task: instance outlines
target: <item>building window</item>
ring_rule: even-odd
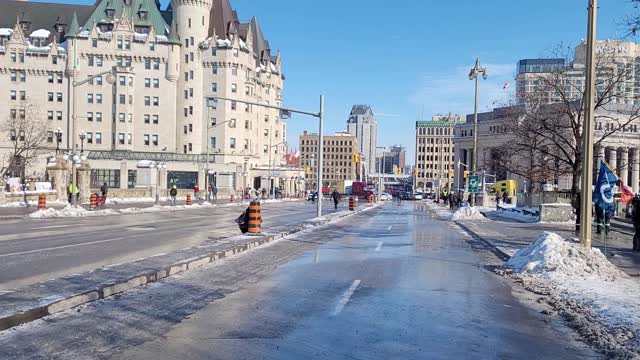
[[[98,122],[102,122],[102,113],[100,112],[96,112],[96,121]]]
[[[167,187],[170,188],[174,185],[179,189],[193,189],[193,186],[198,183],[198,172],[174,171],[169,171],[167,174]],[[184,145],[185,150],[187,145]]]
[[[54,119],[54,113],[53,111],[49,111],[48,110],[47,115],[48,120],[53,121]]]
[[[267,115],[265,115],[264,118],[265,123],[268,123],[269,121],[269,116]]]
[[[153,124],[158,124],[159,122],[159,116],[157,115],[153,115]]]
[[[154,59],[154,65],[153,63],[154,70],[159,70],[159,61],[158,59]]]
[[[119,104],[126,104],[126,95],[122,94],[120,94],[119,97]]]
[[[232,52],[234,57],[238,57],[238,50],[237,48],[233,48]]]
[[[216,145],[216,138],[214,137],[210,137],[210,145],[212,149],[215,149]]]
[[[244,150],[249,150],[249,141],[250,140],[246,139],[244,141]]]
[[[54,75],[53,73],[49,73],[48,76],[48,82],[50,83],[54,83]]]
[[[11,90],[10,93],[10,99],[12,100],[16,100],[17,98],[16,92],[15,90]]]
[[[149,124],[150,122],[150,115],[148,114],[144,114],[144,122],[145,124]]]
[[[91,172],[91,187],[98,188],[107,182],[107,186],[111,188],[120,188],[120,169],[92,169]]]
[[[87,120],[92,122],[94,119],[93,112],[87,112]]]
[[[245,120],[245,129],[250,129],[250,122],[249,120]]]
[[[96,84],[97,85],[102,86],[103,82],[102,76],[98,76],[94,78],[94,80]]]
[[[155,88],[159,88],[159,79],[155,78],[157,79],[153,79],[153,87]]]
[[[232,76],[237,76],[237,72],[238,72],[237,66],[233,66],[235,67],[232,67]]]
[[[151,60],[149,59],[145,59],[145,69],[150,70],[151,68]]]
[[[125,122],[125,113],[119,113],[118,116],[119,121],[121,122]]]
[[[16,82],[17,80],[17,74],[14,70],[10,71],[10,77],[11,81]]]
[[[131,41],[129,39],[125,39],[124,44],[126,50],[130,50],[131,46]]]
[[[232,93],[237,93],[237,85],[236,83],[232,83],[231,86]]]
[[[235,110],[237,109],[237,105],[235,101],[231,101],[231,110]]]
[[[145,78],[145,88],[150,88],[151,86],[151,79],[149,78]]]
[[[102,104],[102,94],[96,94],[96,103],[98,104]]]
[[[119,133],[118,136],[118,140],[120,145],[124,145],[125,143],[125,134],[123,133]]]
[[[153,105],[155,106],[159,106],[159,97],[153,97]]]
[[[100,56],[99,55],[96,59],[96,64],[98,67],[102,67],[103,65],[103,58]]]
[[[152,142],[153,146],[157,146],[159,145],[158,136],[159,135],[152,135]]]
[[[94,38],[92,40],[92,46],[93,48],[97,48],[98,42],[98,40]]]
[[[87,132],[86,135],[87,143],[89,144],[93,144],[93,133],[91,132]]]
[[[188,124],[188,132],[193,132],[193,128],[192,124]]]
[[[58,93],[56,94],[57,98],[57,102],[63,102],[63,97],[62,93]]]
[[[119,76],[119,82],[120,86],[126,86],[126,76]]]
[[[144,105],[146,106],[150,106],[151,102],[151,100],[150,96],[145,96],[144,99]]]
[[[269,135],[269,129],[264,129],[264,136],[268,137]]]
[[[95,136],[96,144],[101,144],[102,142],[102,136],[101,132],[96,132]]]
[[[236,119],[230,119],[229,123],[229,127],[231,128],[235,128],[236,126]]]
[[[58,121],[62,121],[62,111],[57,111],[56,113],[56,117]]]
[[[62,84],[63,82],[63,76],[62,74],[58,74],[57,78],[57,82],[58,84]]]
[[[150,144],[150,135],[146,134],[144,134],[144,144],[145,146],[149,146]]]
[[[192,143],[188,143],[188,151],[191,152],[192,152],[193,148]]]
[[[87,101],[89,104],[93,104],[94,102],[94,95],[92,93],[88,93],[90,94],[87,94]]]
[[[230,147],[231,149],[235,149],[236,147],[236,138],[230,138]]]
[[[217,65],[214,65],[212,68],[212,73],[213,75],[217,75],[218,71],[218,69]]]
[[[211,88],[212,88],[212,92],[217,92],[217,83],[212,83]]]

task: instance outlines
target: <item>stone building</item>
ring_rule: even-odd
[[[414,183],[416,189],[421,191],[430,192],[434,191],[438,188],[442,189],[455,187],[453,181],[453,177],[451,171],[455,170],[455,163],[457,159],[454,155],[453,130],[460,121],[459,115],[445,117],[436,114],[431,121],[416,121],[416,142],[415,167],[417,175],[415,176]]]
[[[359,144],[359,149],[362,159],[364,177],[368,177],[368,174],[377,172],[376,163],[377,129],[377,121],[370,106],[368,105],[354,105],[347,121],[347,132],[356,137]]]
[[[0,15],[0,79],[5,86],[0,89],[0,119],[21,115],[20,109],[27,104],[36,104],[41,118],[46,119],[49,132],[46,143],[52,156],[56,146],[54,132],[59,127],[63,133],[60,147],[65,152],[83,150],[91,170],[91,188],[106,181],[111,187],[125,189],[149,184],[138,177],[138,163],[143,160],[167,164],[160,177],[162,185],[176,184],[180,188],[189,188],[198,183],[202,189],[208,181],[217,184],[222,193],[237,191],[254,183],[252,170],[268,164],[269,154],[279,162],[286,148],[286,125],[280,118],[277,110],[230,101],[206,101],[207,97],[216,96],[263,104],[281,105],[284,78],[280,54],[272,52],[256,18],[242,23],[227,0],[173,0],[164,11],[156,0],[97,0],[94,5],[51,4],[5,0]],[[26,172],[43,175],[47,162],[44,158]],[[0,142],[0,151],[7,155],[9,142],[4,139]]]
[[[359,152],[359,145],[356,137],[348,133],[336,133],[335,135],[323,136],[323,160],[323,186],[328,186],[340,180],[357,180],[359,168],[358,164],[354,162],[354,154]],[[315,189],[317,186],[317,169],[318,135],[305,133],[300,138],[300,159],[301,167],[306,170],[305,178],[308,189]]]
[[[509,123],[519,120],[513,116],[517,113],[512,107],[494,108],[492,111],[478,114],[478,172],[497,176],[497,180],[514,179],[518,181],[518,188],[522,189],[527,179],[521,176],[510,172],[500,166],[497,158],[500,148],[514,140],[514,136],[509,130]],[[640,118],[633,121],[600,142],[599,146],[594,146],[594,179],[597,175],[600,158],[607,161],[621,179],[637,193],[640,189]],[[454,131],[455,159],[459,159],[464,164],[470,165],[473,158],[473,114],[467,116],[466,122],[456,125]],[[628,116],[625,112],[629,105],[618,105],[611,105],[608,111],[600,109],[595,113],[596,122],[593,138],[597,141],[619,121],[624,123]],[[559,190],[567,190],[571,188],[572,178],[570,174],[550,177],[545,182],[552,185]],[[528,161],[540,161],[540,154],[535,154],[527,159],[519,159],[524,167],[528,166]],[[456,170],[454,184],[464,187],[465,181]],[[540,183],[533,184],[529,181],[529,186],[534,185],[533,190],[541,190]]]

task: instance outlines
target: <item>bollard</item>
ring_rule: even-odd
[[[44,194],[40,194],[38,198],[38,210],[42,210],[46,209],[46,195]]]
[[[349,210],[354,211],[355,209],[355,200],[353,196],[350,196],[349,199]]]
[[[262,222],[261,215],[261,205],[259,201],[251,201],[249,211],[248,232],[251,234],[261,234],[261,226]]]
[[[229,201],[230,199],[230,203],[234,203],[234,197],[235,196],[231,195]]]
[[[190,194],[186,194],[186,205],[192,205],[192,201],[191,196]]]
[[[96,193],[92,193],[90,196],[90,209],[92,210],[96,209],[97,205],[97,195]]]

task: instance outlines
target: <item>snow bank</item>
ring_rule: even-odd
[[[526,215],[520,212],[508,211],[500,211],[492,210],[490,213],[495,216],[505,218],[511,219],[523,222],[530,223],[537,222],[539,221],[539,217],[531,215]]]
[[[483,220],[486,218],[482,214],[477,207],[464,207],[459,209],[452,215],[451,219],[452,221],[467,220]]]
[[[556,234],[545,232],[534,242],[527,247],[516,252],[507,263],[508,267],[513,270],[512,277],[519,279],[526,288],[540,294],[548,294],[548,301],[559,313],[564,314],[570,323],[586,340],[597,348],[623,358],[634,358],[640,355],[640,281],[627,275],[609,262],[599,249],[587,249],[575,242],[565,240]]]
[[[606,280],[614,280],[618,278],[628,278],[626,274],[609,262],[598,248],[586,248],[575,242],[566,241],[556,233],[544,232],[538,239],[527,247],[519,250],[508,260],[508,266],[518,272],[524,272],[541,274],[547,272],[554,272],[563,276],[580,277],[596,276]]]
[[[44,210],[39,210],[35,212],[30,214],[29,217],[34,218],[45,218],[68,217],[88,217],[97,216],[114,215],[118,214],[118,211],[111,209],[99,210],[91,211],[81,207],[73,207],[70,205],[62,209],[48,208]]]

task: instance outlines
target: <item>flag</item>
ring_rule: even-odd
[[[508,81],[503,85],[502,90],[503,90],[507,89],[510,85],[510,81]]]
[[[615,210],[613,195],[613,187],[618,183],[618,178],[605,161],[600,160],[600,170],[599,174],[592,197],[592,201],[606,212]]]
[[[627,204],[631,204],[633,200],[634,196],[632,189],[625,185],[623,181],[619,179],[619,185],[621,197],[621,202]]]

